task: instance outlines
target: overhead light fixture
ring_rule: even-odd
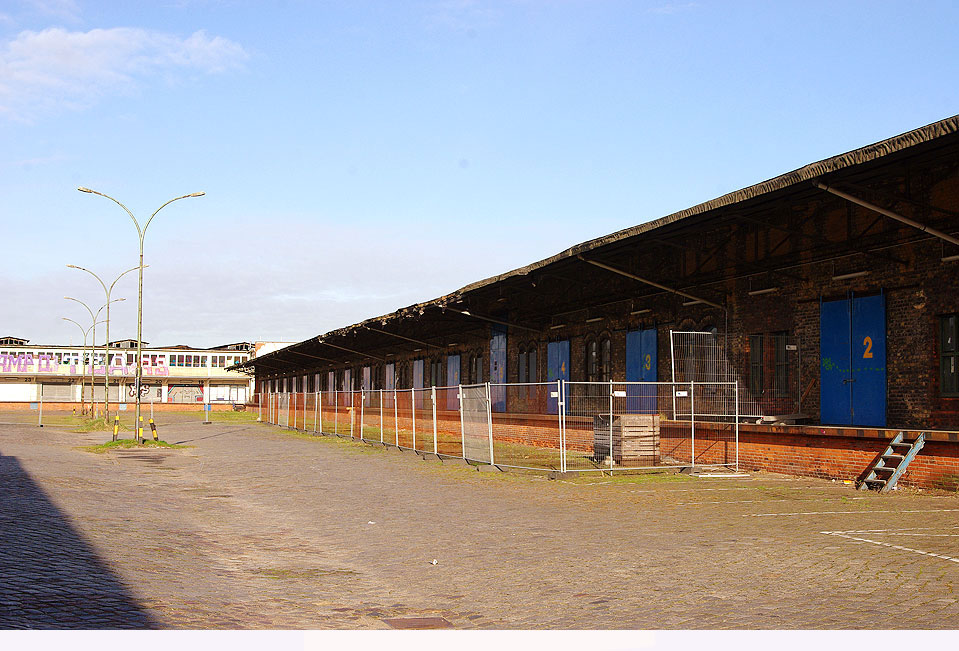
[[[950,256],[942,257],[941,260],[943,262],[950,262],[959,260],[959,255],[954,255]]]
[[[586,323],[591,323],[598,322],[603,320],[603,317],[593,317],[595,318],[590,318],[586,320]]]
[[[782,288],[778,287],[773,287],[769,288],[762,289],[749,291],[748,294],[750,296],[755,296],[773,293],[778,291]]]
[[[645,314],[651,312],[652,310],[648,308],[637,310],[630,312],[631,315],[636,315]]]
[[[845,274],[832,276],[831,280],[835,281],[839,281],[853,279],[865,276],[869,274],[869,271],[861,271]]]
[[[687,301],[682,304],[684,306],[689,306],[703,304],[703,301],[699,300],[690,300],[692,301]]]
[[[557,324],[559,325],[554,325],[549,328],[550,330],[554,330],[559,329],[566,327],[566,324]]]
[[[413,349],[413,352],[420,352],[424,349],[420,348],[415,348],[417,349]]]
[[[448,346],[451,347],[457,346],[460,344],[456,343],[449,343]]]

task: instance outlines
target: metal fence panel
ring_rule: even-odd
[[[493,448],[493,457],[497,465],[532,469],[563,470],[562,440],[559,415],[547,413],[547,402],[550,397],[556,400],[560,386],[557,382],[544,383],[531,383],[491,385],[492,393],[505,402],[505,412],[491,412]]]
[[[468,459],[486,463],[493,463],[492,439],[490,430],[491,418],[491,408],[488,384],[461,386],[462,436],[464,457]]]
[[[435,403],[436,407],[436,445],[435,452],[441,456],[454,457],[463,457],[463,451],[462,441],[463,441],[459,408],[459,387],[436,387]]]
[[[416,414],[414,408],[414,389],[396,391],[395,398],[395,409],[394,445],[407,449],[414,449],[416,436]]]

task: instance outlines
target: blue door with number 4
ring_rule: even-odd
[[[821,382],[821,422],[825,424],[882,427],[886,426],[886,363],[885,296],[880,295],[821,302],[820,360]]]

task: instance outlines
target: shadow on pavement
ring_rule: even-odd
[[[69,629],[158,628],[157,623],[147,614],[79,532],[71,526],[66,515],[59,510],[14,457],[0,455],[0,628]]]

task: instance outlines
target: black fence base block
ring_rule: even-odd
[[[484,464],[482,465],[477,465],[476,467],[477,471],[482,472],[503,472],[503,468],[495,465],[490,465]]]

